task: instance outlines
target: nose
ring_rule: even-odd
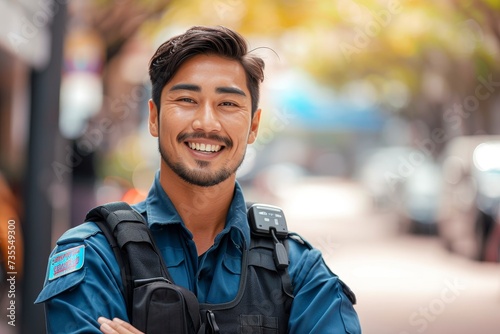
[[[217,132],[221,130],[221,125],[217,116],[217,112],[214,107],[213,107],[208,103],[204,103],[206,104],[201,105],[196,112],[193,121],[192,125],[194,130],[207,132]]]

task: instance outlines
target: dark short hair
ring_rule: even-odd
[[[248,52],[248,47],[244,38],[238,33],[225,27],[220,26],[214,27],[194,26],[182,34],[172,38],[160,45],[150,61],[149,66],[149,74],[152,85],[152,99],[159,111],[160,105],[161,93],[165,85],[170,81],[177,71],[185,61],[194,56],[201,54],[211,54],[238,61],[242,66],[246,74],[247,87],[251,96],[252,117],[258,107],[259,97],[259,86],[264,78],[264,61],[259,57]]]

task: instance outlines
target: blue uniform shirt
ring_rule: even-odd
[[[50,257],[45,284],[35,303],[45,303],[48,333],[100,333],[97,320],[100,315],[110,319],[117,317],[128,321],[122,290],[120,271],[113,253],[100,229],[93,222],[87,222],[67,231],[58,241]],[[228,214],[225,228],[216,238],[212,247],[199,258],[191,233],[186,228],[172,203],[160,185],[158,173],[146,200],[133,207],[146,218],[174,282],[193,291],[202,303],[223,303],[233,300],[237,294],[241,272],[242,248],[248,249],[250,241],[250,231],[247,221],[245,201],[240,186],[236,184],[234,196]],[[361,333],[358,317],[350,301],[344,293],[337,277],[328,269],[318,250],[312,249],[290,238],[289,246],[290,272],[295,297],[292,305],[289,323],[289,333]]]

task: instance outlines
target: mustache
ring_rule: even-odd
[[[214,134],[207,133],[201,132],[196,132],[192,133],[182,133],[177,136],[177,139],[178,143],[182,143],[188,140],[189,139],[207,139],[223,143],[225,147],[230,148],[233,146],[233,142],[230,138]]]

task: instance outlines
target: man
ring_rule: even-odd
[[[250,231],[247,221],[245,200],[235,175],[243,159],[247,144],[252,144],[256,139],[261,113],[258,108],[259,86],[263,79],[264,62],[256,56],[248,53],[246,43],[240,35],[226,28],[193,27],[183,34],[171,39],[160,46],[151,60],[149,71],[152,84],[152,98],[149,102],[149,132],[158,139],[161,162],[159,170],[146,200],[132,207],[145,217],[174,282],[194,292],[201,303],[218,304],[231,304],[238,294],[242,272],[242,259],[250,244]],[[120,270],[105,238],[94,223],[88,222],[66,232],[59,240],[51,258],[65,256],[69,249],[79,249],[84,260],[82,268],[76,266],[59,275],[49,268],[46,283],[37,300],[45,303],[49,333],[121,333],[139,333],[130,326],[121,290]],[[284,328],[275,328],[273,333],[361,333],[359,321],[344,285],[326,266],[319,252],[300,240],[290,239],[288,243],[289,271],[294,297]],[[256,300],[264,300],[270,296],[255,296]],[[257,332],[267,333],[269,329],[260,328]],[[273,307],[282,308],[278,300]]]

